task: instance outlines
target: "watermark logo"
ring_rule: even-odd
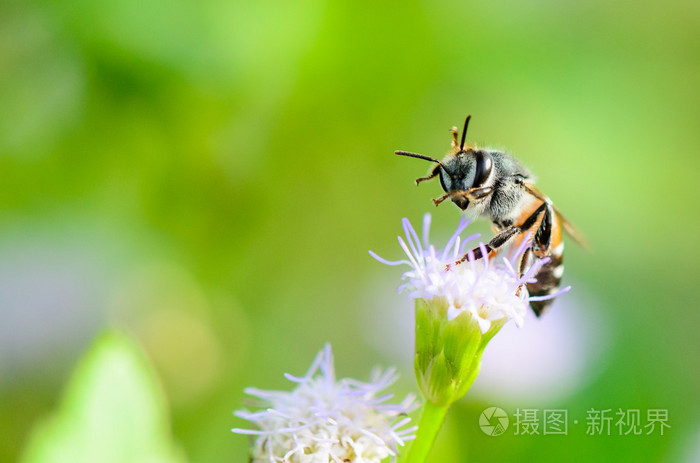
[[[491,407],[484,410],[479,417],[479,426],[484,433],[490,436],[499,436],[506,432],[509,425],[509,418],[507,413],[503,409],[496,407]]]
[[[586,411],[585,420],[580,419],[580,413],[573,413],[572,430],[584,433],[585,422],[585,434],[589,436],[634,435],[646,435],[657,434],[662,436],[670,427],[668,409],[626,409],[618,408],[598,409],[592,408]],[[569,409],[555,409],[517,408],[512,416],[513,420],[512,434],[516,436],[529,436],[568,435],[570,430]],[[490,436],[499,436],[505,433],[509,426],[511,420],[508,414],[504,409],[494,406],[484,410],[479,417],[479,426],[484,433]]]

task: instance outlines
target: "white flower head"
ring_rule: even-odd
[[[441,297],[448,303],[447,318],[452,320],[466,311],[477,321],[482,332],[486,333],[494,320],[513,319],[518,326],[522,326],[529,301],[552,299],[571,288],[568,287],[548,296],[530,297],[525,284],[537,282],[535,276],[542,265],[548,262],[549,258],[536,260],[523,275],[519,275],[515,267],[520,258],[529,246],[529,234],[508,257],[489,259],[484,243],[478,243],[484,257],[478,260],[472,258],[458,266],[453,263],[464,255],[470,243],[481,235],[476,234],[462,239],[461,235],[470,222],[463,216],[456,230],[442,251],[438,251],[428,240],[431,220],[430,214],[425,214],[423,224],[423,240],[421,241],[409,221],[404,218],[402,222],[406,238],[398,237],[399,242],[409,260],[387,261],[370,250],[372,257],[387,265],[407,264],[412,268],[401,276],[406,282],[398,288],[409,291],[409,297],[429,301]]]
[[[393,368],[382,371],[375,368],[368,383],[350,379],[336,380],[330,343],[323,348],[304,377],[297,377],[285,373],[285,378],[297,384],[292,392],[276,391],[267,391],[251,388],[245,389],[246,393],[264,401],[266,409],[255,412],[244,410],[235,411],[235,415],[255,423],[259,429],[252,430],[235,428],[232,432],[256,436],[252,454],[252,462],[315,463],[374,463],[397,454],[397,447],[412,439],[417,427],[405,427],[411,420],[405,415],[417,407],[414,395],[409,395],[399,404],[386,403],[394,395],[380,392],[396,381],[397,375]]]

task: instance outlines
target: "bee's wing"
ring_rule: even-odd
[[[556,206],[552,205],[557,218],[560,222],[567,233],[581,246],[586,250],[590,249],[588,242],[583,234],[563,216]],[[543,201],[551,203],[547,197],[536,187],[530,183],[526,183],[525,185],[532,195]]]
[[[559,210],[554,206],[554,211],[558,219],[563,226],[566,231],[574,240],[578,244],[585,249],[588,250],[590,249],[588,242],[582,232],[581,232],[565,218],[563,216]]]

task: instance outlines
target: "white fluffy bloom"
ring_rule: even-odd
[[[448,304],[447,316],[450,321],[465,311],[477,320],[482,333],[488,331],[492,321],[504,318],[513,319],[518,326],[522,325],[529,301],[549,299],[555,297],[569,289],[568,287],[552,295],[530,298],[525,284],[535,282],[537,272],[550,258],[536,260],[521,277],[515,268],[517,263],[529,244],[529,238],[524,239],[519,247],[512,252],[510,257],[489,260],[484,244],[480,243],[484,257],[478,260],[471,260],[459,265],[453,265],[455,261],[463,256],[469,242],[479,237],[478,233],[462,240],[461,236],[470,221],[462,218],[456,230],[442,251],[438,251],[428,240],[431,217],[429,213],[424,216],[422,243],[408,219],[402,221],[406,239],[398,237],[399,242],[409,260],[388,261],[370,251],[371,255],[379,261],[388,265],[406,264],[413,267],[402,275],[402,279],[406,281],[398,290],[408,290],[411,298],[421,298],[428,301],[438,298],[444,298]]]
[[[382,371],[375,368],[368,383],[350,379],[336,380],[331,348],[328,343],[317,356],[305,376],[300,378],[285,373],[286,378],[298,385],[292,392],[266,391],[253,388],[246,389],[246,393],[264,401],[266,409],[255,412],[243,410],[236,411],[235,415],[255,423],[259,429],[253,430],[234,428],[232,432],[256,436],[252,454],[252,462],[315,463],[376,463],[390,456],[396,456],[397,447],[414,438],[415,427],[403,428],[410,420],[406,414],[416,408],[415,398],[410,394],[399,404],[384,403],[394,395],[379,393],[398,379],[394,369]]]

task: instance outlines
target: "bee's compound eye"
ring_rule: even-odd
[[[493,166],[493,162],[491,156],[486,152],[482,151],[478,151],[475,153],[476,159],[476,167],[474,181],[472,187],[475,188],[483,186],[489,177],[491,173]]]
[[[446,192],[450,191],[448,189],[451,185],[451,179],[448,174],[447,174],[443,168],[439,168],[439,177],[440,183],[444,191]]]

